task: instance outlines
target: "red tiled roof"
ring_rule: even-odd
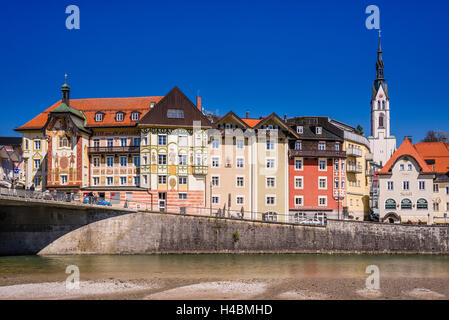
[[[245,122],[248,126],[252,128],[253,127],[257,125],[262,119],[246,119],[242,118],[241,120]]]
[[[164,97],[160,96],[153,96],[151,97],[110,98],[75,99],[70,99],[70,106],[84,113],[87,121],[87,127],[101,127],[124,126],[132,126],[136,125],[136,121],[131,121],[131,111],[137,111],[141,113],[140,120],[150,109],[150,105],[152,102],[157,103]],[[46,122],[50,112],[58,107],[62,103],[59,101],[53,105],[24,125],[17,128],[15,130],[19,131],[21,130],[42,129]],[[117,111],[122,111],[125,113],[124,120],[120,122],[115,121],[115,116]],[[95,113],[100,112],[104,113],[103,122],[95,122]]]
[[[449,144],[442,142],[425,142],[423,143],[416,143],[414,146],[420,155],[426,160],[435,160],[435,165],[433,169],[436,173],[445,173],[449,172]]]
[[[410,139],[406,138],[399,148],[396,151],[383,168],[378,172],[381,174],[386,174],[390,172],[391,168],[398,158],[402,156],[407,155],[413,157],[418,163],[421,168],[423,173],[432,173],[432,171],[423,158],[418,152],[412,144]]]

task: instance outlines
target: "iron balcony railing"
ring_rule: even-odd
[[[289,156],[292,157],[316,158],[346,158],[346,153],[345,151],[325,150],[289,150]]]
[[[121,146],[103,147],[99,147],[93,146],[95,147],[90,147],[88,148],[88,152],[92,154],[95,153],[136,153],[140,152],[140,146]]]
[[[362,150],[355,148],[348,148],[346,152],[348,157],[362,157]]]
[[[347,172],[350,173],[356,173],[358,174],[363,172],[362,167],[361,165],[347,165]]]

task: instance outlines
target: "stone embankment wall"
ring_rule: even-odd
[[[222,219],[198,216],[188,216],[118,210],[109,208],[67,207],[50,206],[46,204],[33,204],[19,205],[0,200],[0,255],[29,254],[139,254],[162,253],[445,253],[449,253],[449,228],[443,227],[393,225],[363,222],[350,222],[329,220],[326,227],[314,227]]]

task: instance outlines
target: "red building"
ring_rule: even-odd
[[[301,136],[299,140],[291,142],[289,146],[289,211],[293,220],[299,220],[303,218],[342,218],[344,209],[342,205],[345,194],[345,163],[346,153],[342,150],[344,134],[342,130],[333,125],[324,117],[300,117],[288,119],[286,123]]]

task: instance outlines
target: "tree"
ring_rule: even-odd
[[[436,131],[430,130],[427,132],[427,136],[421,141],[424,142],[442,142],[449,138],[449,134],[443,131],[440,130]]]
[[[358,125],[355,132],[360,135],[364,135],[363,127],[360,125]]]

